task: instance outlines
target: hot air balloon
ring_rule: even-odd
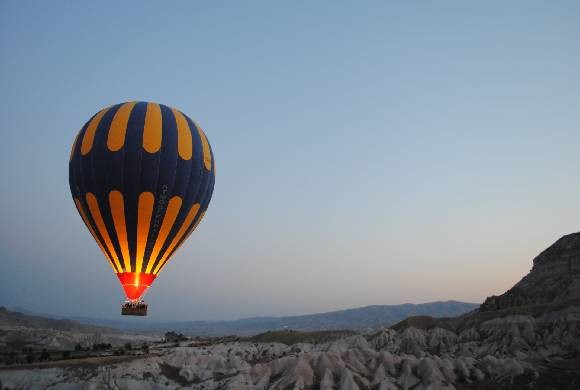
[[[141,299],[175,252],[195,229],[203,218],[212,196],[215,178],[215,165],[211,148],[205,134],[200,127],[182,112],[164,105],[148,102],[126,102],[105,108],[96,113],[79,131],[73,144],[69,164],[69,185],[77,210],[123,287],[127,300],[122,307],[122,315],[146,315],[147,306]]]

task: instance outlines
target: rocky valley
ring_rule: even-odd
[[[66,329],[44,324],[42,330],[24,322],[1,326],[0,348],[4,351],[4,361],[0,367],[0,379],[3,389],[169,389],[178,388],[201,389],[531,389],[580,389],[580,232],[563,237],[535,258],[530,273],[503,295],[488,298],[478,309],[457,317],[437,318],[426,316],[412,316],[394,325],[366,332],[338,331],[299,332],[291,330],[274,331],[246,337],[190,337],[174,333],[138,335],[92,328]],[[24,361],[22,352],[10,356],[10,349],[47,348],[46,354],[54,354],[53,349],[79,345],[78,352],[65,358]],[[106,344],[102,351],[93,346]]]

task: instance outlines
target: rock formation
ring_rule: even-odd
[[[372,335],[356,335],[328,343],[316,344],[306,343],[287,345],[274,342],[268,343],[237,342],[221,343],[208,346],[192,346],[185,343],[167,348],[160,346],[151,351],[157,355],[112,365],[50,368],[30,370],[0,370],[0,378],[7,388],[60,388],[170,389],[177,388],[204,389],[425,389],[489,388],[508,389],[537,385],[539,380],[562,361],[562,357],[577,356],[580,351],[580,308],[570,307],[538,317],[515,315],[484,321],[477,326],[454,331],[437,327],[428,330],[411,327],[398,331],[389,328]],[[556,385],[580,386],[578,369],[557,370],[561,379]]]
[[[580,305],[578,298],[578,266],[580,259],[580,234],[576,233],[562,238],[535,259],[532,272],[502,296],[488,298],[479,310],[457,318],[439,319],[423,316],[409,318],[392,327],[368,334],[357,334],[333,340],[298,342],[289,345],[266,339],[277,335],[275,331],[259,338],[214,343],[185,341],[156,344],[144,355],[111,363],[90,364],[83,362],[30,368],[14,367],[0,367],[0,387],[12,388],[113,389],[336,389],[340,390],[357,389],[391,390],[400,389],[580,389]]]
[[[487,311],[498,310],[531,305],[545,305],[564,304],[569,301],[580,300],[580,232],[563,236],[552,245],[537,256],[533,261],[533,267],[529,274],[503,295],[488,297],[481,306],[480,311]]]

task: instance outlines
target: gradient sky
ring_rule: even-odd
[[[487,295],[503,293],[531,269],[532,258],[562,235],[580,230],[580,1],[409,1],[165,2],[0,1],[0,127],[2,134],[0,161],[0,305],[19,305],[38,312],[118,318],[123,291],[76,211],[68,187],[68,156],[76,132],[99,108],[127,100],[150,100],[177,107],[202,124],[214,149],[217,171],[214,196],[203,223],[172,259],[146,297],[151,309],[148,319],[227,319],[250,316],[311,313],[372,304],[392,304],[453,299],[480,303]]]

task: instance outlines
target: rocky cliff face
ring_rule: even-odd
[[[487,298],[481,306],[479,311],[492,311],[532,305],[552,305],[580,299],[580,232],[567,235],[561,238],[537,256],[533,262],[533,267],[529,274],[504,294]]]

